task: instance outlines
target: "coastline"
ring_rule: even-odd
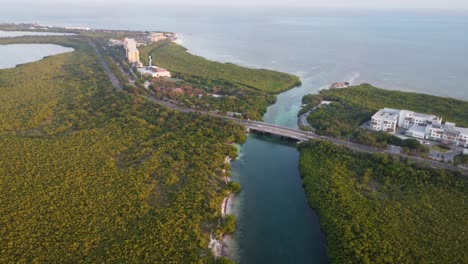
[[[221,238],[222,239],[218,240],[212,235],[213,230],[210,234],[210,242],[208,248],[211,249],[215,258],[224,257],[228,257],[228,244],[226,240],[230,235],[225,234],[221,234]],[[226,215],[231,213],[235,194],[230,191],[228,195],[224,198],[221,204],[221,216],[223,219]],[[226,171],[224,168],[223,171],[225,184],[227,184],[231,181],[231,177],[226,175]],[[224,162],[229,165],[233,159],[228,155],[226,157]],[[218,219],[218,226],[221,220],[222,219]]]

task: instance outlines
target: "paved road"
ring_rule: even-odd
[[[301,141],[306,141],[310,139],[326,140],[335,144],[345,146],[360,152],[373,153],[384,153],[405,158],[411,159],[418,162],[425,162],[430,164],[434,168],[441,168],[454,171],[463,170],[468,173],[467,167],[459,167],[434,161],[399,153],[399,151],[395,151],[395,148],[391,148],[384,150],[351,142],[345,140],[318,135],[310,131],[306,131],[285,127],[278,126],[264,122],[248,120],[243,120],[218,114],[211,112],[192,109],[181,107],[165,101],[156,99],[152,97],[146,96],[147,99],[158,104],[163,105],[172,109],[183,112],[196,112],[202,114],[209,115],[230,120],[245,126],[250,130],[268,133]],[[112,83],[115,89],[119,90],[123,89],[115,75],[111,71],[98,48],[92,40],[88,39],[89,43],[95,51],[101,64]]]
[[[120,90],[122,89],[122,87],[115,75],[113,74],[103,57],[100,51],[92,40],[88,38],[87,40],[90,45],[94,50],[96,53],[98,57],[98,59],[104,69],[110,80],[115,89]]]
[[[369,153],[382,153],[409,159],[418,162],[424,162],[434,168],[440,168],[455,171],[463,171],[468,172],[467,168],[457,167],[449,164],[439,163],[441,162],[421,158],[400,153],[399,147],[391,146],[387,149],[381,149],[365,145],[355,143],[345,140],[318,135],[310,131],[306,131],[285,127],[278,126],[260,121],[244,120],[217,114],[212,112],[202,111],[181,107],[165,101],[147,97],[147,99],[154,102],[182,112],[196,112],[198,113],[231,120],[246,127],[251,131],[255,131],[272,134],[284,137],[295,139],[301,141],[306,141],[310,139],[326,140],[334,144],[344,146],[357,151]]]
[[[308,128],[309,130],[313,130],[312,126],[311,126],[307,120],[308,116],[310,115],[311,111],[309,111],[299,116],[298,120],[298,124],[300,128]]]

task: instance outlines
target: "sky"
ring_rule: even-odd
[[[129,4],[133,5],[137,4],[151,4],[153,5],[170,3],[172,5],[197,5],[201,6],[205,5],[220,6],[240,6],[289,7],[322,7],[345,8],[349,8],[408,9],[461,9],[468,10],[468,0],[169,0],[140,0],[136,1],[122,0],[33,0],[0,0],[4,4],[39,4],[43,5],[51,3],[62,5],[67,4],[75,4],[79,1],[80,5],[87,3],[92,4]]]

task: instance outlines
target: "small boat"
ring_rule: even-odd
[[[335,89],[346,88],[350,86],[350,83],[348,82],[337,82],[333,83],[330,87],[330,89]]]

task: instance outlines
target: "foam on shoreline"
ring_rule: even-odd
[[[175,40],[173,40],[173,42],[179,45],[182,45],[183,41],[183,40],[180,38],[184,36],[180,33],[176,33],[174,34]]]
[[[210,240],[208,248],[212,250],[213,255],[217,258],[222,256],[226,256],[226,245],[224,240],[225,236],[224,233],[222,236],[220,240],[217,240],[212,231],[210,234]],[[230,211],[230,200],[232,200],[233,193],[229,193],[229,195],[223,199],[221,206],[221,216],[225,218],[226,214]],[[227,184],[229,183],[231,179],[226,175],[226,171],[224,168],[222,171],[224,174],[225,183]],[[232,161],[231,157],[229,155],[225,158],[224,162],[228,164]],[[219,226],[221,219],[219,219],[218,222],[218,226]]]

